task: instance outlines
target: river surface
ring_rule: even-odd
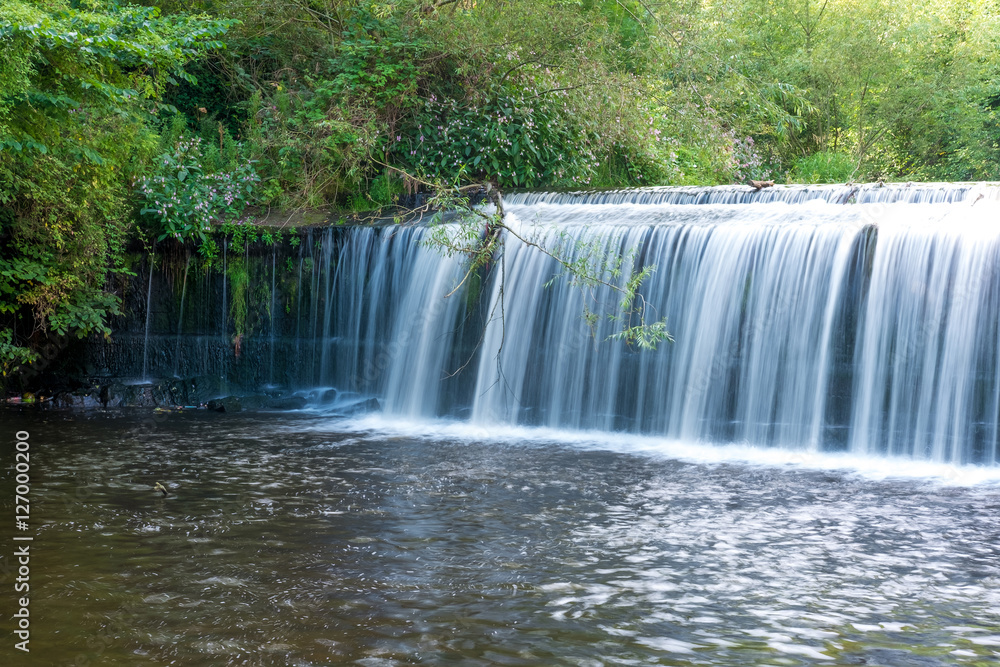
[[[350,421],[312,413],[121,415],[3,412],[4,508],[13,499],[13,433],[30,431],[32,473],[31,662],[38,665],[605,665],[996,664],[1000,649],[1000,474],[981,468],[918,466],[885,459],[840,459],[749,448],[684,445],[659,440],[526,429],[491,432],[445,423],[406,425],[371,417]],[[4,571],[4,617],[13,612],[12,575]],[[158,481],[170,490],[165,498],[153,488]],[[4,655],[14,642],[6,631]]]

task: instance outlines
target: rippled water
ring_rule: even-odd
[[[12,433],[21,428],[31,432],[33,476],[32,664],[176,665],[491,664],[554,665],[781,665],[814,664],[921,665],[993,663],[1000,653],[1000,484],[972,469],[950,468],[935,476],[888,477],[885,462],[866,471],[854,462],[753,460],[755,451],[682,449],[630,440],[592,441],[531,429],[503,434],[334,420],[318,415],[172,415],[143,429],[147,415],[113,419],[3,413],[4,502],[11,498]],[[158,480],[172,491],[165,499],[152,489]]]

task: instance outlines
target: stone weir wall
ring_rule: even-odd
[[[130,255],[132,275],[116,278],[114,289],[122,299],[122,315],[110,318],[111,337],[96,336],[70,345],[55,373],[62,385],[54,403],[79,407],[158,406],[208,406],[225,411],[249,407],[296,408],[307,402],[303,395],[294,395],[313,360],[316,314],[327,307],[329,273],[336,271],[337,251],[329,245],[343,243],[349,228],[318,227],[301,230],[269,245],[262,242],[234,244],[231,239],[218,239],[221,255],[209,263],[189,246],[168,242],[157,244],[153,253],[135,247]]]

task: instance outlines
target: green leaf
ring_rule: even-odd
[[[82,154],[86,157],[93,163],[97,165],[104,165],[104,160],[98,153],[92,149],[85,146],[81,148]]]

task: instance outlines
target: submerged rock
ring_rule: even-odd
[[[81,390],[61,393],[55,397],[53,402],[56,407],[91,409],[103,407],[103,403],[100,398],[100,390],[95,388],[89,391]]]
[[[122,404],[125,387],[121,384],[117,383],[112,383],[101,386],[99,396],[100,401],[105,408],[118,407]]]
[[[346,415],[355,415],[381,411],[382,407],[377,398],[368,398],[345,408],[343,411]]]
[[[241,401],[238,397],[232,396],[228,396],[223,398],[209,400],[207,404],[208,409],[216,412],[229,413],[241,412],[243,410]]]
[[[307,400],[303,397],[299,396],[291,396],[287,397],[272,399],[267,407],[277,410],[297,410],[305,408],[307,404]]]
[[[341,393],[336,389],[326,389],[321,392],[318,399],[320,403],[333,403],[337,401]]]
[[[185,379],[182,382],[186,390],[187,399],[184,403],[191,404],[203,404],[223,393],[223,384],[220,377],[212,375],[203,375]]]
[[[239,399],[242,409],[247,410],[256,410],[268,407],[270,403],[273,399],[265,395],[252,395],[248,396],[243,396]]]

